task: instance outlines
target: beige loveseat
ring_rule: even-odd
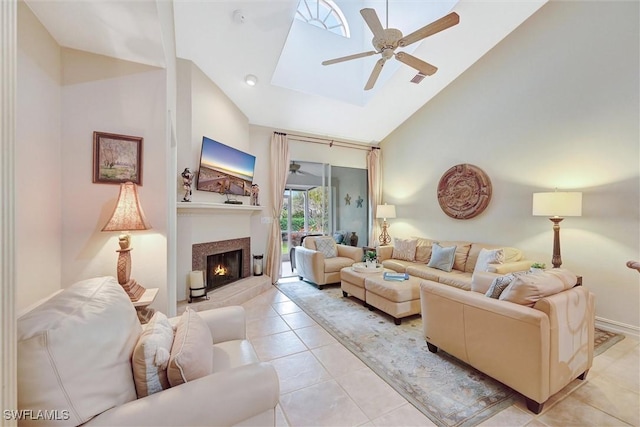
[[[530,274],[518,274],[497,298],[485,296],[496,276],[490,273],[476,273],[473,278],[472,289],[468,291],[430,281],[422,281],[420,285],[421,311],[424,335],[430,351],[435,352],[439,348],[510,387],[526,397],[527,407],[534,413],[540,413],[545,401],[576,378],[584,379],[592,364],[594,344],[595,310],[594,295],[582,286],[575,286],[576,276],[565,270],[554,270]]]
[[[302,245],[297,247],[295,253],[295,262],[297,271],[299,277],[316,285],[321,289],[324,284],[340,283],[340,272],[342,268],[350,266],[354,263],[362,261],[364,255],[361,247],[348,246],[340,244],[336,244],[335,240],[330,236],[308,236],[303,240]],[[318,248],[323,241],[322,248]]]
[[[498,275],[519,271],[528,270],[534,261],[526,260],[521,250],[511,247],[464,241],[445,241],[414,237],[406,240],[413,240],[416,244],[414,255],[405,256],[405,259],[394,258],[394,245],[380,246],[377,250],[378,261],[382,263],[384,267],[400,273],[407,273],[412,276],[437,282],[465,290],[470,290],[472,278],[481,250],[502,249],[504,255],[501,263],[490,263],[485,271],[489,271]],[[456,246],[452,268],[450,272],[428,266],[432,253],[432,249],[435,242],[446,248]]]
[[[245,320],[243,307],[228,307],[196,313],[190,309],[178,318],[168,319],[157,313],[143,331],[129,298],[112,276],[80,281],[19,316],[17,321],[18,381],[18,409],[23,415],[19,425],[43,425],[76,426],[81,424],[114,426],[275,425],[275,410],[279,397],[279,382],[275,369],[269,364],[259,362],[253,347],[245,338]],[[164,324],[165,339],[159,334],[150,334],[151,325],[160,330],[159,324]],[[149,364],[140,366],[132,361],[132,356]],[[172,386],[166,382],[171,382],[184,383]],[[174,339],[172,325],[176,328]]]

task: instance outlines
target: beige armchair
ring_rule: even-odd
[[[324,284],[340,283],[340,270],[345,267],[351,266],[353,263],[362,261],[363,257],[363,249],[358,247],[336,244],[332,237],[328,236],[308,236],[303,240],[302,245],[297,247],[295,253],[295,262],[299,277],[316,285],[321,289]],[[321,241],[327,242],[332,241],[336,253],[327,255],[326,252],[319,250],[317,244]],[[331,246],[327,244],[322,246]]]
[[[467,291],[426,280],[421,283],[421,306],[424,335],[430,351],[435,353],[439,348],[519,392],[526,397],[527,408],[535,413],[539,413],[547,399],[577,378],[584,379],[593,362],[595,315],[594,295],[581,285],[539,299],[532,307],[487,297],[481,292]],[[473,280],[486,283],[477,285],[486,289],[495,275],[482,273]]]

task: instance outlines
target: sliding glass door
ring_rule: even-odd
[[[332,219],[330,202],[331,198],[331,187],[327,185],[330,181],[330,165],[307,162],[294,162],[291,165],[286,187],[283,196],[283,207],[280,218],[280,225],[282,236],[282,259],[284,263],[293,261],[294,248],[300,244],[303,237],[312,234],[329,234],[332,227]],[[283,266],[282,272],[283,276],[292,275],[294,264],[289,268]]]
[[[293,276],[295,272],[295,247],[299,246],[303,237],[312,234],[341,235],[345,238],[340,243],[349,245],[353,243],[359,246],[366,246],[368,242],[368,233],[369,227],[367,170],[363,169],[333,166],[319,163],[292,161],[290,165],[290,171],[283,196],[283,207],[280,218],[280,225],[282,236],[282,259],[284,264],[281,269],[283,276]]]

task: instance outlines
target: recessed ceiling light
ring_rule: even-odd
[[[245,76],[245,81],[247,85],[251,86],[255,86],[257,84],[258,80],[258,79],[255,75],[249,74]]]

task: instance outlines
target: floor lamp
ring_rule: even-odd
[[[118,250],[117,273],[118,282],[124,289],[132,302],[136,302],[145,293],[145,288],[138,284],[135,280],[130,278],[131,264],[131,257],[130,252],[133,248],[130,247],[130,236],[129,231],[138,230],[146,230],[152,228],[145,217],[138,197],[137,188],[135,184],[131,182],[121,183],[118,200],[115,208],[107,224],[103,227],[102,231],[120,231],[119,241],[120,249]]]
[[[552,263],[554,268],[559,268],[562,263],[560,247],[560,228],[559,223],[567,216],[582,216],[582,192],[560,192],[556,191],[554,192],[533,193],[533,207],[532,212],[534,216],[547,216],[553,222],[554,238]]]
[[[380,245],[388,245],[391,241],[390,235],[388,233],[387,229],[388,227],[387,218],[396,218],[396,210],[394,205],[389,205],[386,204],[382,205],[377,205],[376,212],[376,219],[383,219],[382,229],[382,233],[379,237]]]

